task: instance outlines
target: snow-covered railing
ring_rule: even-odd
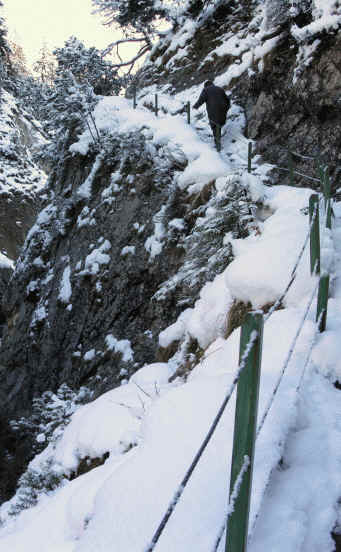
[[[226,530],[226,552],[245,552],[247,545],[253,466],[256,442],[274,403],[275,398],[292,356],[317,292],[316,331],[304,363],[297,390],[301,387],[317,334],[325,330],[326,324],[329,283],[328,270],[321,275],[320,250],[320,199],[318,194],[312,194],[309,203],[309,232],[295,263],[289,283],[280,298],[267,313],[257,311],[248,313],[241,330],[239,361],[239,366],[235,377],[202,444],[175,493],[145,552],[154,551],[165,528],[182,495],[193,472],[210,441],[236,387],[237,389],[233,449],[230,482],[229,503],[212,552],[217,552]],[[309,241],[310,243],[310,259],[311,275],[318,278],[284,362],[277,381],[257,428],[258,399],[261,373],[261,361],[264,324],[284,300],[296,276],[297,269],[301,261]],[[327,169],[318,164],[324,207],[323,221],[327,229],[331,229],[332,211],[330,185]],[[249,146],[249,160],[252,155],[252,148]],[[251,163],[248,163],[248,170],[251,171]]]
[[[252,473],[255,445],[257,439],[273,404],[276,395],[295,348],[299,336],[306,320],[314,298],[318,289],[316,320],[317,332],[324,332],[326,324],[329,283],[329,273],[321,274],[320,261],[320,233],[319,210],[319,194],[311,194],[309,206],[310,225],[308,235],[310,239],[310,258],[311,276],[320,276],[305,309],[304,315],[295,336],[281,371],[268,405],[256,430],[260,376],[261,351],[262,343],[259,344],[259,352],[252,357],[250,352],[250,370],[245,369],[238,383],[231,472],[230,483],[230,502],[226,519],[216,541],[214,551],[217,551],[226,526],[226,552],[245,552],[247,547],[248,525],[252,480]],[[330,192],[330,185],[327,170],[323,170],[321,174],[321,186],[323,191],[325,220],[326,228],[331,228],[332,210]],[[241,339],[241,351],[243,346],[244,334],[252,328],[261,337],[263,333],[263,313],[251,313],[242,328]],[[314,339],[305,360],[297,391],[302,383],[306,367],[309,361],[314,341]],[[234,496],[234,486],[237,480],[239,492]],[[295,267],[294,274],[302,257],[301,251]],[[245,458],[248,458],[248,467],[244,468]],[[286,294],[294,278],[292,278],[285,293]],[[308,244],[306,239],[303,249]],[[233,508],[230,507],[233,498]]]
[[[318,157],[293,151],[289,147],[276,146],[287,153],[288,165],[286,168],[272,163],[263,163],[264,166],[289,173],[289,179],[290,185],[294,185],[294,174],[314,182],[319,183],[324,186],[324,182],[328,178],[324,173],[324,169]],[[304,174],[294,169],[294,156],[303,160],[310,160],[315,162],[317,166],[319,177],[315,177]],[[180,114],[186,114],[187,123],[191,125],[191,101],[185,102],[187,103],[179,102],[178,109],[171,111],[171,115],[176,116]],[[154,93],[154,102],[149,98],[148,108],[158,117],[159,112],[162,108],[159,101],[160,95],[159,93]],[[247,165],[239,168],[247,168],[248,172],[252,172],[252,160],[253,154],[251,141],[249,141],[248,146]],[[222,127],[216,123],[216,139],[219,146],[217,151],[221,151],[221,133]],[[137,88],[133,87],[133,108],[136,109],[138,104],[137,93]],[[164,97],[168,99],[169,97],[164,95]]]
[[[183,107],[182,112],[186,112],[187,118],[187,123],[191,125],[191,104],[189,100]],[[154,97],[154,110],[155,116],[158,116],[159,108],[159,94],[155,92]],[[133,108],[136,109],[137,105],[137,93],[136,88],[134,88],[133,93]]]

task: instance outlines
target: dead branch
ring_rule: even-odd
[[[111,43],[101,52],[102,56],[106,56],[109,53],[116,47],[117,47],[121,44],[135,42],[142,42],[146,43],[146,37],[144,36],[142,37],[135,37],[137,38],[129,37],[123,38]]]

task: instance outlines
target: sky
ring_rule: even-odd
[[[104,48],[119,37],[118,31],[107,27],[102,24],[102,17],[90,14],[93,10],[91,0],[4,0],[3,14],[7,23],[9,39],[22,46],[28,65],[31,66],[39,57],[39,52],[45,42],[49,50],[62,46],[67,39],[72,35],[80,39],[87,47],[94,46],[100,49]],[[135,51],[136,46],[122,52],[125,57]]]

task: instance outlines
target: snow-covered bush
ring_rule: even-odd
[[[49,442],[57,440],[68,422],[70,417],[76,409],[77,405],[82,404],[90,398],[90,393],[86,388],[82,388],[77,393],[72,390],[64,383],[55,394],[51,391],[47,391],[37,398],[33,399],[33,405],[32,414],[27,418],[21,418],[10,423],[14,431],[19,430],[26,430],[33,431],[36,436],[36,442],[34,446],[34,452],[39,453]]]
[[[59,48],[54,51],[57,61],[56,76],[52,93],[46,99],[45,105],[48,122],[47,127],[53,139],[50,146],[41,153],[42,158],[54,164],[65,158],[65,146],[71,134],[87,129],[91,132],[94,142],[99,140],[98,133],[92,117],[92,113],[99,99],[98,93],[104,95],[119,92],[121,84],[116,72],[111,63],[104,60],[96,48],[87,49],[77,38],[71,37],[65,44],[63,48]]]
[[[77,393],[72,390],[64,383],[56,393],[47,391],[33,401],[33,412],[28,418],[23,417],[17,420],[10,420],[8,430],[10,440],[20,442],[21,436],[32,435],[31,449],[31,456],[38,455],[50,443],[55,444],[60,438],[73,413],[85,402],[89,400],[91,394],[84,386]],[[30,465],[19,479],[16,493],[6,509],[6,515],[16,515],[22,510],[35,505],[40,494],[51,491],[60,485],[65,477],[64,474],[56,472],[53,467],[53,462],[49,456],[41,461]],[[6,454],[8,464],[16,459],[12,456],[12,450],[7,450]]]
[[[194,289],[199,288],[206,282],[211,280],[225,268],[233,258],[230,239],[246,237],[252,227],[253,215],[253,206],[252,201],[237,175],[229,179],[231,180],[228,186],[224,180],[222,190],[218,191],[213,189],[211,198],[207,203],[203,202],[187,216],[195,220],[191,233],[185,238],[183,245],[186,251],[186,260],[181,270],[177,273],[175,278],[166,281],[157,293],[155,298],[162,299],[169,292],[176,288],[180,290],[180,302],[195,301]],[[186,299],[186,291],[188,291],[188,298]]]

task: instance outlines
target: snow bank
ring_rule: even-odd
[[[122,359],[124,362],[133,361],[133,352],[130,341],[126,339],[124,340],[117,340],[112,334],[108,334],[105,339],[105,342],[108,349],[122,354]]]
[[[234,259],[224,272],[203,287],[193,309],[187,309],[181,314],[176,322],[160,333],[159,342],[162,347],[167,347],[171,342],[179,340],[187,334],[197,339],[200,346],[204,349],[226,330],[226,324],[230,308],[234,300],[250,303],[255,310],[276,301],[283,293],[291,278],[291,274],[309,229],[308,216],[301,211],[307,207],[312,190],[306,189],[295,189],[285,186],[278,186],[274,188],[266,188],[253,174],[246,181],[252,186],[252,193],[256,199],[261,199],[272,215],[261,225],[261,234],[252,234],[247,239],[232,240]],[[309,244],[300,263],[295,281],[285,299],[285,306],[296,305],[311,292],[313,282],[310,276]],[[328,264],[333,254],[333,249],[327,236],[323,243],[324,265]],[[216,185],[222,191],[226,185],[226,180],[218,179]]]
[[[2,253],[0,251],[0,268],[10,269],[14,270],[14,261]]]
[[[105,97],[97,105],[94,112],[95,121],[99,131],[107,131],[112,133],[143,132],[156,147],[167,147],[170,156],[176,159],[181,151],[181,163],[188,162],[188,166],[178,179],[178,185],[184,189],[191,186],[190,193],[198,192],[206,184],[212,180],[229,172],[230,167],[213,148],[213,144],[209,145],[203,142],[198,136],[195,130],[180,116],[174,117],[162,114],[157,117],[146,108],[133,109],[131,102],[121,97]],[[90,131],[86,131],[78,138],[80,139],[69,148],[72,153],[86,154],[92,141]],[[91,184],[94,177],[101,164],[101,154],[96,160],[89,176],[79,189],[77,193],[83,197],[89,197],[91,190]]]
[[[270,208],[275,210],[274,214],[265,221],[260,236],[251,236],[243,240],[236,240],[232,242],[235,259],[225,271],[226,284],[230,290],[233,297],[245,303],[250,302],[255,309],[260,308],[277,300],[282,294],[290,280],[292,271],[309,230],[308,216],[303,214],[300,210],[308,205],[310,195],[312,191],[307,189],[297,190],[287,187],[280,186],[273,189],[267,203]],[[310,287],[308,283],[310,279],[309,248],[306,248],[301,261],[294,284],[287,295],[285,301],[286,306],[295,304],[310,291]]]
[[[172,371],[171,364],[157,363],[143,367],[123,386],[78,409],[58,443],[48,447],[34,463],[50,457],[56,472],[67,474],[76,470],[81,459],[109,456],[103,465],[71,481],[65,481],[63,487],[41,498],[37,506],[22,513],[0,531],[2,548],[25,552],[32,542],[36,552],[52,551],[67,552],[106,552],[113,547],[121,551],[141,552],[147,545],[205,435],[236,374],[239,348],[239,330],[234,331],[227,340],[215,335],[219,331],[218,314],[227,310],[232,298],[231,290],[226,285],[231,267],[252,258],[254,248],[263,259],[272,258],[274,249],[285,253],[281,268],[288,276],[293,258],[287,242],[289,233],[293,249],[296,241],[301,243],[307,231],[307,216],[300,211],[307,203],[310,190],[276,187],[268,190],[266,200],[273,215],[264,222],[261,234],[234,243],[236,258],[227,270],[205,286],[194,308],[186,310],[175,325],[161,334],[160,341],[165,345],[185,330],[194,332],[203,345],[208,338],[213,341],[185,384],[180,381],[167,383]],[[250,518],[250,552],[266,549],[307,551],[316,550],[333,551],[329,533],[336,519],[335,501],[340,495],[339,469],[341,465],[338,392],[317,372],[323,356],[322,369],[326,374],[336,360],[341,322],[340,300],[341,289],[338,285],[331,301],[327,331],[318,341],[313,353],[314,365],[308,367],[301,393],[297,391],[307,354],[315,335],[315,311],[311,311],[295,348],[294,353],[257,441]],[[234,401],[233,396],[213,438],[192,477],[160,540],[159,550],[185,552],[191,549],[204,552],[212,548],[225,515],[233,433]],[[258,421],[267,409],[306,305],[301,303],[312,279],[306,276],[307,259],[303,258],[301,272],[284,309],[274,313],[265,324]],[[254,288],[281,291],[280,269],[268,262],[268,269],[273,278],[256,283],[256,267],[252,266],[255,281],[239,271],[239,290],[243,279],[248,283],[248,299],[254,299]],[[287,464],[284,472],[275,469],[282,457]],[[341,226],[333,232],[334,239],[339,237]],[[340,268],[341,250],[339,246],[338,272]],[[306,288],[302,290],[304,277]]]

